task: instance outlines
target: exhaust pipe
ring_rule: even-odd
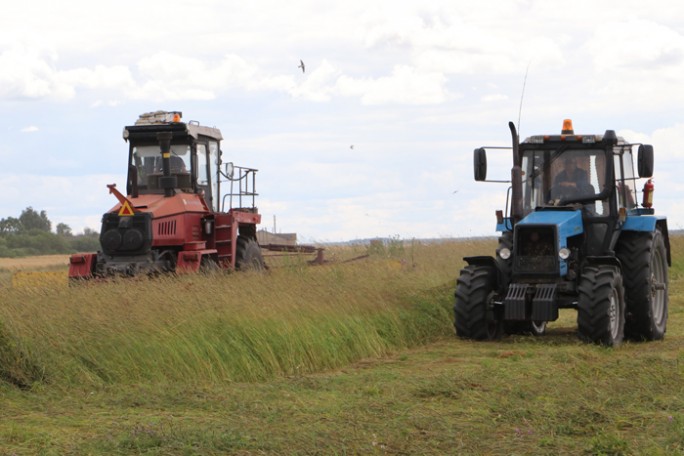
[[[514,223],[522,219],[523,214],[522,195],[522,179],[521,158],[519,154],[519,139],[516,128],[513,122],[508,122],[512,137],[513,167],[511,171],[511,181],[512,185],[511,198],[511,218]]]

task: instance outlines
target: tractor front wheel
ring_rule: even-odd
[[[203,255],[200,264],[200,272],[206,274],[214,274],[220,271],[220,267],[216,259],[208,255]]]
[[[493,307],[493,298],[495,293],[496,277],[496,270],[491,267],[475,265],[469,265],[462,270],[457,282],[455,294],[456,299],[454,307],[456,333],[459,337],[478,340],[493,340],[501,337],[503,326],[500,316]]]
[[[260,247],[254,239],[242,236],[238,236],[236,250],[236,260],[235,265],[236,269],[241,271],[250,270],[261,270],[265,269],[265,265]]]
[[[583,341],[609,346],[619,346],[624,336],[625,308],[625,294],[621,275],[616,267],[608,265],[587,266],[583,271],[579,286],[579,292],[578,315],[577,319],[579,336]]]

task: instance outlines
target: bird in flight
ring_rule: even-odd
[[[305,66],[304,62],[300,59],[300,66],[299,64],[298,68],[302,68],[301,69],[304,74],[305,70]]]

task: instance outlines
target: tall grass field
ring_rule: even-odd
[[[565,309],[543,337],[509,336],[495,342],[475,342],[456,339],[453,328],[453,293],[463,256],[493,254],[496,240],[468,240],[433,242],[391,240],[381,245],[327,248],[328,265],[310,267],[304,258],[275,258],[267,271],[125,279],[69,286],[59,279],[59,272],[67,273],[65,264],[35,261],[21,266],[0,264],[0,455],[127,454],[171,455],[252,454],[684,454],[684,238],[672,237],[669,322],[665,341],[626,344],[614,349],[584,344],[576,338],[576,312]]]

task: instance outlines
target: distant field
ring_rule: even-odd
[[[32,270],[56,266],[68,266],[69,262],[69,255],[45,255],[43,256],[38,256],[19,258],[0,258],[0,269],[15,270]]]
[[[576,336],[575,311],[563,311],[544,337],[513,336],[489,344],[458,340],[452,333],[452,295],[462,256],[494,253],[495,240],[428,243],[395,240],[370,251],[363,246],[331,249],[325,253],[334,262],[322,267],[308,267],[304,260],[284,259],[268,272],[117,281],[70,288],[49,282],[37,287],[0,288],[0,440],[0,455],[9,454],[189,454],[594,454],[599,455],[684,454],[684,237],[672,238],[674,264],[670,271],[670,316],[665,341],[653,343],[627,343],[614,350],[580,343]],[[349,263],[343,262],[368,253],[370,257]]]
[[[32,276],[36,273],[40,273],[46,285],[57,283],[66,284],[67,270],[69,262],[69,255],[45,255],[43,256],[38,256],[18,258],[0,258],[0,288],[8,288],[14,285],[34,284],[35,283],[40,286],[40,281],[37,282]]]

